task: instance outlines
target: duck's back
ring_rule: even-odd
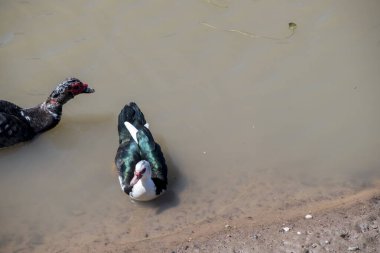
[[[29,123],[23,114],[22,108],[14,104],[7,101],[0,100],[0,148],[10,146],[15,144],[19,142],[26,141],[32,139],[34,135],[33,129],[30,127]]]
[[[124,122],[128,122],[130,123],[137,128],[146,124],[146,121],[144,115],[139,108],[133,101],[129,105],[125,105],[124,107],[119,114],[118,119],[119,144],[120,143],[128,142],[131,138],[132,138],[129,132],[126,127],[125,128]]]
[[[119,145],[115,159],[115,163],[119,173],[125,183],[128,185],[134,174],[134,168],[137,162],[138,162],[142,159],[141,157],[139,148],[137,143],[133,140],[131,135],[127,129],[124,125],[124,122],[129,122],[135,126],[147,124],[143,114],[139,108],[135,103],[131,102],[130,104],[125,105],[119,114],[118,119]]]

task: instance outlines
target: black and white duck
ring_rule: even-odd
[[[62,108],[65,103],[79,94],[86,93],[92,93],[96,90],[88,87],[88,85],[75,78],[68,78],[61,83],[55,88],[46,101],[34,107],[25,109],[18,106],[8,101],[0,100],[0,148],[10,146],[22,142],[30,140],[35,136],[56,126],[60,121],[62,112]]]
[[[167,166],[160,145],[156,143],[150,131],[147,123],[143,114],[139,108],[135,103],[131,102],[129,105],[125,105],[121,111],[118,118],[119,146],[115,159],[115,163],[119,174],[119,182],[122,190],[134,200],[143,201],[148,201],[156,198],[166,191],[167,187]]]

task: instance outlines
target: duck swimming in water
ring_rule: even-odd
[[[75,78],[68,78],[58,85],[50,95],[46,101],[34,107],[25,109],[18,106],[8,101],[0,100],[0,148],[7,147],[22,142],[30,140],[37,135],[54,127],[58,124],[61,118],[62,108],[65,103],[79,94],[86,93],[92,93],[96,90],[88,87],[88,85]]]
[[[146,123],[144,115],[136,104],[132,102],[128,105],[125,105],[118,117],[119,147],[115,158],[115,162],[119,175],[120,188],[134,200],[143,201],[148,201],[156,198],[166,191],[167,187],[167,166],[160,146],[155,141],[149,129],[149,125]]]

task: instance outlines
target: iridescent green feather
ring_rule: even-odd
[[[152,178],[157,178],[165,181],[166,183],[167,177],[167,168],[166,164],[165,159],[161,150],[161,147],[155,142],[153,137],[150,131],[147,128],[143,127],[137,132],[137,137],[139,144],[141,156],[151,164],[152,168]]]
[[[115,160],[115,163],[117,167],[119,174],[123,179],[125,185],[129,185],[129,183],[133,177],[136,163],[140,161],[141,159],[139,148],[137,144],[137,143],[132,140],[132,141],[122,143],[119,147],[117,153]]]

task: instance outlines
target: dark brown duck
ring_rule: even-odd
[[[54,127],[58,124],[61,118],[63,105],[78,94],[87,93],[92,93],[96,90],[88,87],[88,84],[82,83],[78,78],[68,78],[58,85],[49,96],[46,101],[34,107],[25,109],[18,106],[8,101],[0,100],[0,148],[9,146],[30,140],[37,135]]]

